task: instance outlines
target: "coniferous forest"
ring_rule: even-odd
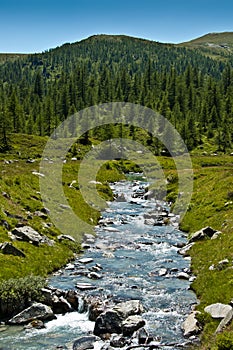
[[[230,153],[233,140],[233,73],[231,56],[212,57],[211,55],[196,48],[159,43],[125,36],[116,36],[98,35],[73,44],[66,44],[60,47],[39,54],[25,55],[10,55],[2,58],[0,66],[0,128],[1,146],[2,152],[10,147],[10,137],[15,133],[20,133],[50,136],[56,127],[70,115],[87,107],[101,103],[118,101],[136,103],[150,108],[160,113],[174,125],[181,135],[190,151],[200,146],[207,140],[211,140],[217,152]],[[66,132],[72,134],[72,128]],[[131,129],[131,137],[135,131]],[[102,138],[108,137],[102,134]]]

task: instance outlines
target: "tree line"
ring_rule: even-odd
[[[1,148],[5,151],[9,146],[8,136],[14,133],[23,133],[44,136],[50,136],[57,126],[69,116],[87,107],[107,102],[129,102],[148,107],[160,113],[172,123],[181,135],[190,151],[200,145],[206,140],[212,140],[218,151],[227,152],[231,149],[233,140],[233,73],[231,62],[211,59],[197,50],[183,48],[127,37],[96,36],[82,42],[70,44],[39,54],[31,55],[2,63],[0,67],[0,126]],[[134,128],[123,127],[130,138],[140,137],[140,132]],[[72,135],[78,126],[71,123],[67,131],[67,135]],[[101,139],[110,138],[109,130],[104,130],[100,134]],[[150,144],[155,143],[148,134],[145,143]],[[119,127],[111,132],[118,134]]]

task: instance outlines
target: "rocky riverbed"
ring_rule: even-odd
[[[17,315],[8,322],[15,325],[0,327],[0,342],[3,349],[19,350],[26,349],[82,349],[99,348],[108,349],[121,347],[129,349],[137,347],[152,348],[178,349],[191,341],[195,341],[195,336],[184,338],[182,324],[187,317],[196,301],[195,295],[188,289],[193,278],[189,269],[190,259],[178,253],[181,247],[185,245],[187,238],[178,228],[178,218],[170,213],[167,203],[148,198],[146,191],[148,184],[142,181],[124,181],[111,186],[117,198],[105,211],[96,229],[96,237],[85,235],[83,245],[84,253],[73,262],[52,276],[49,281],[50,287],[43,291],[45,298],[44,303],[50,310],[34,304],[34,308],[44,313],[42,318],[39,314],[32,315],[30,310],[26,310],[26,321],[21,315]],[[4,327],[9,327],[6,331]]]

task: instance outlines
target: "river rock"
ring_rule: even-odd
[[[141,328],[145,325],[145,322],[140,315],[131,315],[133,316],[129,316],[122,324],[122,328],[123,336],[130,336],[136,331]]]
[[[96,289],[96,286],[91,285],[93,284],[85,283],[77,283],[76,285],[76,289],[77,288],[83,291],[87,290],[91,290]]]
[[[158,273],[159,276],[162,277],[166,275],[168,271],[167,270],[166,268],[161,268]]]
[[[93,279],[101,279],[103,276],[102,275],[97,273],[98,272],[90,272],[87,276],[88,278]]]
[[[73,309],[78,310],[80,301],[80,297],[78,295],[76,291],[72,290],[68,290],[65,296],[65,298],[69,304],[70,304]]]
[[[122,326],[121,328],[122,323],[122,319],[117,312],[111,309],[110,309],[99,315],[96,320],[94,330],[94,334],[101,337],[102,338],[104,334],[109,333],[111,334],[114,333],[120,334],[122,331]]]
[[[18,227],[13,230],[12,233],[17,240],[23,241],[30,242],[33,244],[38,246],[38,245],[43,243],[52,246],[54,243],[54,241],[49,239],[45,236],[40,234],[39,232],[35,231],[32,227],[28,226],[21,226],[23,227]]]
[[[117,202],[127,202],[127,200],[124,194],[123,193],[119,195],[115,200]]]
[[[229,305],[228,304],[216,303],[217,304],[212,304],[208,306],[203,310],[208,313],[213,317],[211,318],[214,318],[218,319],[225,318],[227,316],[228,312],[232,311],[232,307]]]
[[[128,339],[120,335],[120,336],[116,334],[113,334],[110,340],[110,346],[111,346],[115,348],[121,348],[128,344]]]
[[[145,328],[141,328],[141,330],[140,328],[137,335],[138,337],[138,343],[143,345],[147,345],[148,344],[154,340],[154,337],[148,333],[148,332]]]
[[[25,258],[26,256],[22,251],[15,247],[10,243],[9,242],[5,242],[1,244],[0,245],[0,249],[3,254],[12,255]]]
[[[54,313],[57,314],[64,314],[72,311],[72,308],[68,301],[62,296],[60,297],[56,297],[58,296],[54,295],[52,301],[52,308]]]
[[[186,245],[182,248],[178,250],[178,252],[179,254],[184,256],[188,256],[188,252],[190,248],[194,245],[194,242],[193,242],[191,243],[190,243]]]
[[[41,320],[50,320],[55,318],[55,316],[51,308],[51,307],[48,306],[41,303],[33,303],[32,305],[15,316],[8,321],[9,324],[13,324],[17,325],[24,324],[28,323],[36,319]]]
[[[117,312],[120,316],[122,319],[126,319],[128,316],[141,314],[144,310],[144,309],[140,301],[138,300],[131,300],[124,302],[120,303],[113,307],[113,310]]]
[[[105,307],[102,301],[96,298],[92,300],[90,305],[89,306],[88,313],[88,317],[90,321],[96,321],[97,317],[104,312]]]
[[[78,260],[81,264],[88,264],[92,262],[93,262],[93,258],[82,258]]]
[[[33,328],[37,329],[41,329],[45,328],[45,326],[43,322],[44,321],[38,320],[33,320],[33,321],[29,323],[29,324],[24,327],[26,329],[33,329]]]
[[[186,273],[185,272],[181,272],[177,274],[177,278],[185,280],[189,280],[190,276]]]
[[[200,331],[201,330],[197,319],[196,320],[196,315],[201,313],[197,311],[194,311],[189,315],[182,325],[182,328],[184,332],[184,336],[186,337],[190,337],[190,336],[198,334]]]
[[[82,350],[93,349],[94,347],[94,342],[96,341],[96,337],[94,336],[85,336],[77,339],[73,344],[72,350]]]

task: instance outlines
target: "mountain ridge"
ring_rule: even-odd
[[[41,52],[30,53],[8,53],[4,52],[0,53],[0,61],[14,58],[18,58],[18,56],[24,56],[37,54],[41,54],[45,52],[56,50],[64,47],[65,46],[75,45],[102,40],[121,42],[125,40],[131,40],[137,42],[166,46],[175,47],[179,46],[192,47],[199,47],[208,46],[207,43],[220,46],[225,44],[233,47],[233,32],[211,32],[213,33],[208,33],[196,38],[186,41],[180,43],[162,42],[145,38],[137,37],[132,36],[124,34],[94,34],[80,40],[72,42],[67,42],[52,48],[47,49]],[[223,46],[222,48],[227,48]]]

